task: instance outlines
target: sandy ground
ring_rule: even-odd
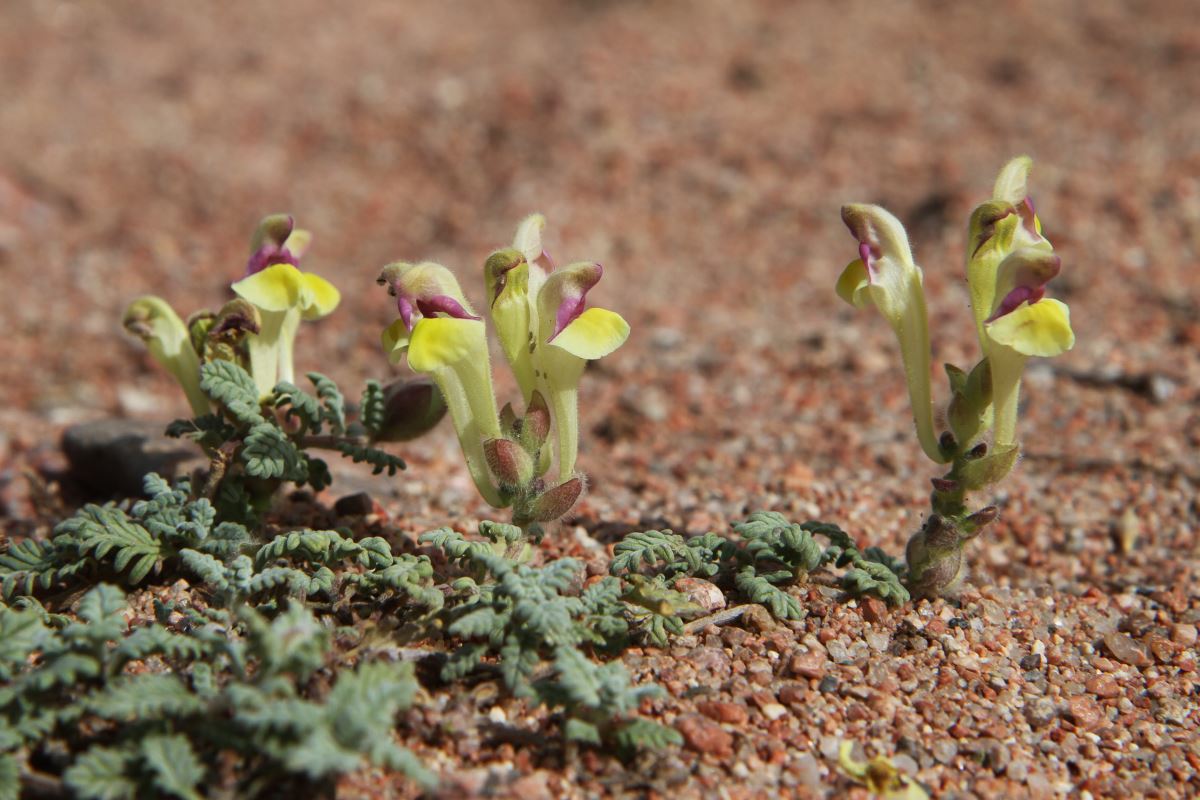
[[[464,781],[458,792],[523,795],[840,796],[847,786],[829,758],[842,738],[893,757],[941,797],[1187,796],[1198,791],[1197,665],[1200,387],[1200,19],[1192,2],[894,3],[545,2],[121,4],[10,1],[0,33],[0,268],[5,280],[0,396],[0,522],[20,528],[29,511],[21,469],[58,467],[57,432],[71,422],[115,415],[163,419],[185,412],[182,396],[117,325],[123,304],[144,291],[162,294],[184,312],[221,303],[244,265],[246,238],[262,214],[288,210],[317,237],[305,264],[343,289],[342,308],[301,333],[299,367],[323,370],[348,386],[393,373],[376,344],[394,309],[372,281],[383,262],[430,258],[454,267],[476,300],[482,261],[534,209],[549,216],[548,247],[561,260],[600,259],[607,273],[590,300],[623,313],[635,329],[627,346],[591,371],[583,392],[583,467],[593,489],[554,547],[574,551],[650,525],[703,533],[760,508],[828,519],[896,553],[921,520],[930,471],[913,442],[895,344],[879,316],[842,306],[831,285],[855,250],[836,213],[843,201],[882,202],[906,221],[926,279],[936,360],[968,365],[976,355],[962,267],[966,217],[1008,157],[1026,151],[1037,160],[1032,192],[1065,267],[1051,293],[1069,303],[1079,344],[1066,357],[1033,366],[1026,382],[1025,457],[997,498],[1004,518],[973,551],[974,585],[957,605],[938,602],[880,614],[813,594],[810,618],[789,627],[717,629],[626,661],[671,691],[655,713],[687,733],[688,747],[629,766],[593,754],[577,759],[488,738],[497,717],[536,735],[540,722],[509,701],[440,694],[407,734],[432,764]],[[411,471],[390,485],[349,474],[344,487],[368,485],[406,531],[473,522],[486,513],[460,465],[447,427],[403,450]],[[405,791],[401,784],[370,775],[346,784],[346,797]]]

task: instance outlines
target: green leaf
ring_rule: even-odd
[[[253,425],[239,454],[249,476],[266,479],[275,478],[294,481],[302,481],[307,477],[306,462],[300,451],[279,429],[266,422]]]
[[[120,721],[141,720],[154,720],[166,717],[183,717],[200,712],[205,706],[204,702],[190,691],[174,673],[144,673],[139,675],[122,677],[112,683],[108,688],[92,697],[87,703],[88,710],[103,718]]]
[[[619,751],[629,751],[643,749],[661,749],[671,746],[680,746],[683,742],[682,736],[677,730],[646,719],[637,718],[621,725],[617,729],[615,736],[616,743]]]
[[[233,361],[216,360],[205,363],[201,367],[200,388],[213,400],[222,404],[233,419],[244,425],[253,425],[263,422],[256,385],[251,375]]]
[[[286,417],[298,420],[303,427],[303,432],[319,433],[323,420],[323,414],[321,406],[318,400],[290,382],[280,382],[274,388],[272,403],[277,408],[287,408]]]
[[[124,749],[94,746],[76,760],[64,773],[64,782],[75,792],[75,796],[84,800],[131,800],[137,795],[137,784],[125,773],[133,755]]]
[[[568,647],[558,649],[555,661],[555,665],[558,672],[560,686],[564,690],[570,704],[595,708],[601,705],[600,689],[601,685],[597,675],[597,666],[578,650]]]
[[[374,439],[380,432],[385,421],[385,411],[384,394],[381,384],[374,379],[366,381],[360,402],[359,420],[370,438]]]
[[[33,594],[35,587],[48,588],[56,581],[62,561],[58,549],[51,544],[33,539],[27,539],[11,545],[8,552],[0,556],[0,596],[8,598],[19,592],[25,594]]]
[[[337,443],[336,448],[342,455],[349,458],[356,463],[367,463],[373,467],[372,473],[377,475],[386,471],[389,477],[395,475],[397,471],[407,469],[406,462],[401,458],[388,453],[378,448],[346,441]]]
[[[162,791],[185,800],[198,800],[201,796],[195,789],[205,775],[205,770],[187,738],[181,734],[150,736],[142,740],[140,749],[142,758],[152,773],[154,785]]]
[[[579,719],[568,718],[564,726],[564,735],[567,740],[598,746],[602,744],[600,730],[596,725]]]
[[[617,543],[614,549],[614,557],[610,565],[610,574],[635,573],[642,564],[653,567],[662,562],[670,562],[686,548],[683,537],[669,530],[651,530],[631,533]]]
[[[19,800],[20,788],[20,766],[15,755],[8,753],[0,753],[0,800]]]
[[[751,565],[739,571],[735,577],[735,585],[750,601],[766,606],[777,619],[803,619],[805,614],[797,599],[778,588],[756,573]]]
[[[345,433],[346,425],[344,398],[336,384],[331,379],[317,372],[308,372],[307,377],[313,384],[324,407],[322,416],[331,426],[333,433],[340,435]]]
[[[449,658],[443,666],[440,672],[441,681],[449,682],[460,679],[471,673],[481,662],[488,649],[488,645],[481,643],[474,643],[461,645]]]
[[[78,614],[81,619],[96,626],[108,626],[117,625],[116,631],[118,635],[124,631],[126,626],[122,614],[126,607],[124,592],[109,584],[99,584],[83,596],[78,609]]]

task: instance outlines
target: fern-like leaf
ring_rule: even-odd
[[[373,439],[379,435],[385,421],[385,408],[383,388],[378,381],[372,379],[366,381],[360,402],[359,420],[365,429],[369,438]]]
[[[76,797],[86,800],[131,800],[136,797],[138,787],[135,781],[126,774],[134,755],[128,749],[95,746],[82,755],[64,774],[64,783],[74,791]]]
[[[307,464],[302,454],[293,442],[286,437],[280,430],[269,423],[261,422],[251,427],[239,455],[245,465],[247,474],[253,477],[267,479],[273,478],[301,482],[307,478]]]
[[[213,400],[221,404],[235,421],[243,425],[253,426],[263,421],[258,399],[258,391],[253,378],[243,368],[231,361],[221,360],[214,360],[201,365],[200,388]]]
[[[324,419],[321,405],[316,398],[289,382],[280,382],[274,388],[272,402],[275,407],[286,409],[286,417],[299,421],[302,427],[302,432],[309,433],[319,433]]]
[[[762,577],[756,574],[754,568],[748,566],[739,571],[735,578],[736,587],[752,602],[766,606],[777,619],[803,619],[804,611],[797,600]]]
[[[151,773],[154,786],[168,795],[186,800],[199,800],[202,796],[196,789],[205,776],[205,770],[187,738],[181,734],[148,736],[140,743],[140,756]]]
[[[334,381],[318,372],[308,372],[307,376],[314,386],[323,406],[322,415],[324,420],[329,423],[333,433],[340,435],[345,433],[346,427],[345,404],[344,397]]]
[[[396,472],[407,468],[406,462],[401,458],[386,452],[378,448],[347,441],[337,443],[336,448],[341,454],[356,463],[365,463],[372,466],[372,473],[378,475],[386,471],[388,476],[394,476]]]

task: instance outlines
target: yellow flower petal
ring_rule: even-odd
[[[1059,355],[1071,349],[1076,338],[1070,326],[1069,309],[1065,304],[1055,299],[1044,299],[1032,304],[1024,303],[1013,311],[988,324],[986,328],[989,337],[995,342],[1009,347],[1025,356],[1050,357]]]
[[[302,317],[306,320],[313,320],[327,315],[335,309],[340,301],[340,293],[330,282],[313,273],[303,273],[301,277],[302,281],[302,286],[299,298],[302,310]]]
[[[303,286],[302,274],[297,268],[289,264],[276,264],[247,277],[233,284],[231,288],[234,292],[262,310],[269,311],[284,311],[294,307],[299,299]]]
[[[398,319],[382,331],[381,340],[382,347],[390,363],[394,364],[399,363],[409,346],[410,340],[410,334],[402,319]]]
[[[836,290],[839,297],[856,308],[864,308],[872,302],[868,290],[869,285],[869,278],[864,262],[860,259],[854,259],[843,271],[836,284]]]
[[[415,325],[409,342],[408,355],[410,367],[416,372],[429,373],[454,365],[468,358],[480,358],[486,361],[487,347],[484,323],[480,320],[470,320],[447,317],[434,318],[423,318]]]
[[[549,343],[579,358],[590,360],[598,359],[614,351],[622,345],[628,337],[630,330],[628,323],[617,313],[601,308],[589,308],[567,326]]]

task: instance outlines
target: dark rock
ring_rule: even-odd
[[[335,502],[334,511],[340,516],[364,516],[371,513],[374,509],[374,500],[368,492],[358,492],[340,498]]]
[[[69,463],[71,476],[87,490],[103,497],[141,495],[144,477],[153,472],[171,480],[196,468],[206,466],[207,462],[196,446],[189,441],[172,439],[164,435],[165,423],[122,419],[105,419],[71,426],[63,433],[62,448]]]

